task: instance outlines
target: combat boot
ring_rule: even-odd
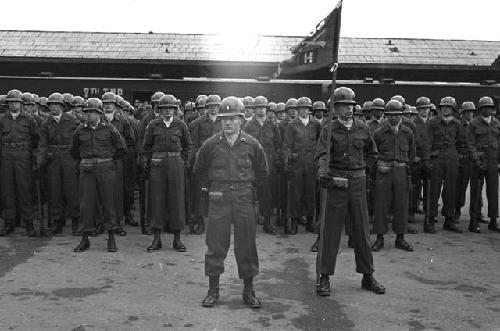
[[[209,288],[208,292],[206,296],[203,300],[202,302],[202,306],[210,308],[215,306],[216,305],[220,295],[219,292],[219,276],[209,276]]]
[[[118,223],[116,226],[116,228],[115,233],[122,237],[127,235],[127,233],[123,228],[121,225],[121,224]]]
[[[30,237],[36,237],[37,235],[37,234],[34,228],[33,221],[31,220],[25,220],[26,232],[27,236]]]
[[[64,220],[60,220],[59,218],[59,220],[55,220],[55,221],[52,227],[48,230],[47,235],[50,236],[56,235],[58,234],[62,234],[62,232],[64,225]]]
[[[296,235],[298,232],[298,218],[292,217],[291,220],[291,227],[290,234],[292,235]]]
[[[72,224],[72,235],[75,236],[79,236],[81,235],[81,231],[78,230],[79,223],[79,219],[78,217],[74,217],[71,222]]]
[[[380,251],[384,246],[384,237],[380,235],[378,235],[376,240],[372,246],[371,245],[371,250],[377,252],[375,251]]]
[[[316,294],[319,296],[330,296],[330,286],[329,277],[328,275],[320,274],[322,275],[318,275],[316,283]]]
[[[104,228],[102,223],[98,223],[96,226],[94,231],[90,233],[91,238],[92,237],[95,237],[100,235],[104,233]]]
[[[426,233],[435,234],[436,232],[434,224],[436,222],[435,218],[432,218],[427,222],[424,221],[424,233]]]
[[[145,235],[153,235],[153,230],[148,225],[144,225],[142,226],[141,227],[141,233]]]
[[[117,252],[117,248],[114,233],[114,231],[110,230],[108,232],[107,250],[109,252]]]
[[[362,288],[372,292],[376,294],[385,294],[386,290],[384,286],[377,282],[373,276],[373,274],[364,274],[361,282]]]
[[[243,302],[249,307],[253,309],[257,309],[262,307],[262,304],[260,299],[256,297],[255,293],[253,289],[253,278],[247,278],[245,279],[244,280],[244,289],[242,295]]]
[[[75,247],[73,251],[77,253],[86,251],[90,246],[89,237],[89,233],[85,232],[83,232],[81,240],[79,244]]]
[[[272,226],[270,216],[266,216],[264,217],[263,230],[264,232],[273,235],[277,235],[278,233],[276,229]]]
[[[188,220],[189,228],[189,234],[196,234],[196,225],[194,221],[194,218],[192,218]]]
[[[129,212],[126,216],[125,214],[125,218],[124,222],[129,225],[135,227],[139,226],[138,222],[134,220],[133,215]]]
[[[159,229],[154,229],[153,232],[154,238],[151,244],[147,249],[147,252],[151,252],[158,251],[161,247],[162,249],[161,234],[161,230]]]
[[[480,233],[480,229],[479,222],[476,220],[475,219],[471,219],[469,225],[468,229],[470,233],[471,232],[476,233]]]
[[[307,222],[305,226],[306,231],[313,233],[315,232],[315,227],[314,218],[312,217],[307,217]]]
[[[200,235],[204,233],[205,229],[205,224],[204,217],[202,216],[198,216],[197,218],[197,222],[198,226],[197,226],[195,234]]]
[[[4,224],[0,230],[0,236],[4,236],[14,232],[14,221],[10,220],[6,220],[5,219]]]
[[[444,223],[443,225],[443,229],[446,230],[458,233],[462,233],[463,232],[456,224],[452,218],[446,218]]]
[[[411,245],[405,240],[403,235],[397,235],[397,237],[395,241],[395,247],[402,250],[410,252],[414,250],[412,245]]]
[[[496,218],[491,218],[488,227],[489,230],[492,231],[499,233],[500,233],[500,228],[498,226]]]

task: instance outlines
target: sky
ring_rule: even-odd
[[[13,3],[18,10],[17,14],[4,11],[0,21],[0,29],[5,30],[101,31],[106,32],[127,32],[218,33],[240,34],[244,36],[261,34],[276,35],[305,36],[335,7],[337,0],[245,0],[119,0],[18,0]],[[343,0],[341,36],[346,37],[461,39],[472,40],[500,40],[500,0],[476,0],[472,1],[446,0]]]

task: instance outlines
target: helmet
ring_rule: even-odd
[[[127,102],[122,96],[118,95],[116,95],[116,101],[119,107],[123,109],[126,107],[126,102]]]
[[[34,95],[28,92],[24,92],[21,96],[22,101],[24,105],[29,105],[29,104],[33,105],[35,104]]]
[[[243,103],[245,107],[245,109],[248,108],[253,108],[254,100],[251,96],[245,96],[243,99]]]
[[[298,103],[297,99],[293,98],[289,98],[291,99],[288,99],[285,105],[285,108],[286,110],[290,108],[296,108],[297,106],[297,101]]]
[[[206,101],[207,97],[206,95],[198,95],[198,97],[196,99],[196,107],[197,109],[201,109],[205,108]]]
[[[386,104],[385,109],[385,114],[402,114],[403,112],[403,107],[402,103],[397,100],[393,99],[392,99]]]
[[[411,106],[410,109],[412,114],[418,114],[417,108],[415,106]]]
[[[324,102],[320,101],[316,101],[315,103],[314,101],[313,107],[312,105],[313,111],[321,110],[326,111],[326,106]]]
[[[430,107],[431,109],[431,111],[436,111],[437,108],[436,108],[435,104],[431,103]]]
[[[186,102],[185,106],[184,104],[184,109],[185,111],[192,110],[190,111],[194,110],[195,106],[195,103],[190,101],[188,102]]]
[[[276,110],[277,114],[279,112],[285,112],[286,107],[284,102],[279,102],[276,106]]]
[[[33,94],[33,96],[35,104],[38,104],[39,106],[40,102],[40,98],[37,94]]]
[[[312,109],[312,102],[310,98],[306,97],[302,97],[298,99],[297,103],[297,107],[306,107],[310,109]]]
[[[48,102],[48,98],[44,97],[40,97],[40,105],[43,107],[48,107],[47,102]]]
[[[403,114],[410,114],[412,113],[411,108],[411,106],[407,104],[404,104],[403,107]]]
[[[221,101],[221,97],[218,95],[210,95],[206,98],[205,105],[205,106],[216,105],[220,105]]]
[[[469,101],[466,101],[462,103],[461,107],[460,112],[469,111],[475,111],[476,109],[476,108],[473,102]]]
[[[362,110],[363,112],[367,111],[370,111],[372,107],[373,102],[371,101],[367,101],[363,103]]]
[[[13,101],[23,102],[21,98],[22,94],[21,91],[17,90],[18,89],[13,89],[8,92],[5,100],[6,102]]]
[[[84,107],[83,112],[96,111],[102,114],[103,114],[103,109],[102,111],[103,104],[100,99],[96,98],[90,98],[84,103]]]
[[[264,107],[268,108],[269,106],[269,104],[267,98],[263,96],[257,96],[253,101],[253,107]]]
[[[422,96],[424,97],[419,97],[416,101],[416,109],[425,108],[429,108],[431,107],[431,103],[429,98]]]
[[[483,96],[485,97],[481,97],[478,102],[478,109],[485,107],[491,107],[495,108],[495,105],[492,99],[493,98],[491,98],[487,96]]]
[[[74,105],[75,107],[82,106],[82,107],[84,106],[84,102],[85,102],[84,98],[80,96],[75,96],[74,99]]]
[[[158,91],[154,93],[151,97],[151,102],[152,104],[159,103],[159,101],[165,94],[162,92]]]
[[[221,103],[220,106],[220,110],[218,116],[235,116],[237,115],[244,116],[244,113],[245,107],[242,101],[234,96],[229,96],[231,97],[224,98]]]
[[[355,94],[353,90],[349,88],[345,87],[340,87],[335,89],[333,99],[334,104],[339,103],[355,105],[356,104],[355,99]]]
[[[395,100],[399,101],[402,105],[405,105],[406,101],[405,103],[405,98],[400,95],[396,95],[392,97],[391,100]]]
[[[362,107],[359,105],[357,105],[355,106],[354,115],[358,115],[362,116],[363,114]]]
[[[53,103],[58,103],[64,106],[64,96],[57,92],[50,95],[47,100],[47,104],[48,106]]]
[[[63,94],[64,102],[67,104],[71,106],[74,106],[74,96],[72,94],[68,93],[65,93]]]
[[[177,108],[177,100],[175,97],[175,96],[168,94],[169,95],[164,95],[159,101],[159,103],[158,107],[161,108]]]
[[[268,111],[276,112],[277,105],[275,105],[277,104],[273,102],[269,102],[268,107]]]
[[[5,100],[7,96],[5,95],[0,95],[0,106],[5,106]]]
[[[374,109],[381,110],[385,110],[385,102],[384,100],[380,98],[377,98],[373,100],[372,105],[370,109],[372,110]]]
[[[442,98],[439,105],[440,107],[443,106],[449,106],[453,108],[454,109],[456,109],[457,105],[455,99],[453,97],[449,96]]]
[[[102,94],[101,100],[103,104],[109,103],[113,103],[118,104],[117,100],[117,96],[112,92],[106,92],[103,96]]]

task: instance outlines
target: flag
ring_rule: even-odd
[[[330,14],[324,19],[316,25],[315,31],[290,50],[294,56],[278,64],[278,76],[281,78],[307,78],[316,72],[321,71],[329,71],[334,63],[338,63],[338,52],[341,18],[342,4],[342,0],[340,0]]]

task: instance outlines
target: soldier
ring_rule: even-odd
[[[287,114],[290,121],[295,119],[297,116],[297,99],[293,98],[289,98],[285,104],[285,109]]]
[[[314,118],[321,124],[323,124],[325,114],[327,111],[325,103],[321,101],[315,101],[312,108]]]
[[[276,116],[276,121],[278,124],[285,120],[287,116],[286,111],[285,113],[286,108],[285,108],[286,106],[284,102],[280,102],[276,104],[276,112],[275,110]]]
[[[143,161],[149,163],[151,183],[151,226],[153,230],[154,238],[152,244],[147,248],[148,252],[158,251],[162,247],[161,232],[167,219],[167,212],[170,228],[174,234],[173,248],[180,252],[185,252],[186,248],[180,238],[180,233],[185,223],[185,164],[188,164],[191,142],[187,126],[180,120],[174,117],[174,113],[177,108],[176,100],[173,95],[165,95],[160,100],[159,107],[161,116],[150,122],[147,128],[143,146]]]
[[[201,116],[205,115],[205,109],[207,96],[205,95],[198,95],[196,99],[195,105],[197,113],[197,117],[201,117]]]
[[[416,109],[419,115],[415,118],[414,123],[415,127],[414,134],[416,149],[416,154],[414,162],[411,165],[411,171],[412,189],[410,204],[409,223],[415,223],[414,214],[417,212],[422,189],[423,186],[424,190],[424,209],[427,211],[428,206],[426,204],[428,197],[427,187],[431,187],[427,183],[430,178],[429,166],[430,150],[430,144],[428,135],[428,131],[431,103],[428,97],[419,97],[416,101]],[[433,233],[433,227],[424,228],[424,232],[428,232]]]
[[[40,103],[39,112],[42,117],[47,118],[50,116],[50,110],[47,104],[48,98],[44,97],[40,97]]]
[[[21,98],[23,101],[22,111],[29,115],[34,119],[38,126],[39,128],[42,123],[44,119],[38,114],[37,109],[38,111],[35,101],[34,95],[30,93],[26,92],[24,92]]]
[[[72,219],[72,235],[77,236],[81,235],[78,231],[79,216],[78,191],[77,162],[71,156],[69,152],[73,133],[80,124],[76,118],[64,112],[64,103],[63,96],[59,93],[54,93],[49,96],[48,103],[52,116],[43,122],[40,131],[40,140],[36,160],[39,168],[45,165],[47,172],[49,216],[54,223],[47,235],[61,234],[65,223],[66,214]]]
[[[118,131],[125,142],[128,150],[128,146],[133,148],[135,142],[129,122],[120,115],[121,109],[119,105],[120,101],[119,96],[118,96],[111,92],[106,92],[101,98],[104,110],[104,115],[103,120],[113,125]],[[114,195],[115,201],[116,225],[116,234],[122,236],[126,236],[127,232],[122,228],[121,223],[124,218],[124,204],[123,206],[124,198],[124,166],[123,162],[126,161],[126,157],[125,157],[115,161],[115,172],[117,177],[115,181],[115,191]]]
[[[0,95],[0,116],[4,114],[8,111],[8,107],[5,102],[7,96],[5,95]]]
[[[134,202],[135,198],[135,194],[134,194],[137,182],[137,161],[138,157],[137,150],[137,140],[140,121],[134,117],[134,108],[126,101],[126,106],[123,110],[123,116],[128,121],[132,135],[134,138],[135,144],[127,147],[126,163],[124,161],[124,176],[125,180],[124,195],[124,209],[125,223],[134,227],[140,225],[134,220],[133,211],[135,208]]]
[[[383,115],[385,108],[385,102],[384,100],[380,98],[375,98],[377,99],[374,99],[370,108],[371,113],[372,117],[371,118],[367,123],[369,129],[371,134],[377,129],[382,126],[383,119]]]
[[[108,231],[107,252],[116,252],[117,248],[114,235],[117,228],[116,219],[114,190],[116,179],[116,166],[114,161],[122,158],[126,152],[126,145],[118,130],[111,124],[103,120],[102,101],[96,98],[91,98],[86,101],[84,111],[87,115],[88,120],[77,128],[73,134],[70,155],[79,162],[79,185],[80,219],[79,231],[83,234],[80,243],[74,248],[74,252],[82,252],[90,248],[89,235],[95,230],[94,224],[98,211],[98,205],[102,210],[102,216],[103,228]]]
[[[72,111],[74,106],[74,97],[72,94],[68,93],[63,93],[64,102],[65,106],[65,112],[69,112],[72,115],[74,115]]]
[[[486,182],[486,190],[488,202],[488,216],[490,220],[488,227],[489,230],[500,233],[500,229],[497,223],[498,211],[498,173],[500,158],[500,121],[492,115],[492,111],[495,107],[493,100],[489,97],[483,97],[479,100],[477,105],[479,116],[470,121],[468,131],[467,140],[467,144],[472,155],[473,161],[470,190],[471,194],[470,222],[469,231],[479,233],[480,200],[482,192],[481,185],[484,179]]]
[[[342,228],[346,221],[352,222],[352,235],[356,264],[356,271],[363,274],[362,287],[377,294],[385,294],[385,288],[377,282],[373,276],[374,271],[372,254],[370,249],[368,213],[366,198],[366,190],[364,154],[375,154],[375,148],[368,129],[365,124],[353,118],[353,108],[355,104],[355,94],[351,89],[344,87],[335,89],[333,99],[335,112],[339,117],[323,127],[315,156],[318,166],[318,176],[322,187],[327,189],[326,214],[320,225],[320,242],[317,256],[316,271],[317,275],[316,292],[319,296],[330,296],[330,287],[329,276],[334,274]],[[330,151],[327,152],[327,146],[328,130],[331,130],[331,140]]]
[[[274,122],[276,122],[276,110],[277,106],[276,103],[272,102],[269,102],[268,107],[266,114],[268,119]]]
[[[39,138],[39,129],[33,118],[29,115],[21,111],[22,105],[22,93],[17,90],[10,90],[5,100],[10,110],[0,118],[1,159],[0,172],[1,191],[3,204],[2,215],[5,220],[4,226],[0,231],[0,236],[14,232],[14,221],[17,217],[18,211],[22,216],[25,224],[27,235],[33,237],[37,235],[33,224],[33,210],[32,191],[33,187],[32,156],[34,151],[38,144]]]
[[[268,180],[264,185],[260,186],[257,192],[258,196],[260,215],[264,217],[263,227],[263,231],[268,234],[277,235],[277,230],[271,225],[271,217],[273,209],[277,204],[275,200],[277,193],[274,189],[277,181],[276,161],[281,158],[282,148],[282,141],[279,128],[277,124],[271,120],[267,119],[268,100],[264,96],[259,96],[254,99],[253,109],[254,113],[254,118],[244,124],[243,131],[249,134],[260,142],[264,150],[269,169],[269,176]]]
[[[371,108],[373,103],[371,102],[373,101],[365,101],[362,106],[362,110],[365,120],[366,123],[371,120],[372,116]]]
[[[364,113],[363,115],[362,107],[360,105],[356,105],[354,111],[353,116],[357,119],[363,122],[365,122]]]
[[[290,174],[290,180],[291,218],[291,229],[285,228],[285,233],[297,234],[298,230],[298,222],[302,216],[306,216],[307,220],[306,226],[306,230],[310,232],[314,232],[314,220],[316,201],[315,195],[316,191],[315,185],[316,181],[314,162],[314,154],[321,129],[321,124],[317,121],[309,117],[309,112],[312,108],[312,102],[308,97],[303,97],[298,100],[297,105],[298,117],[292,120],[286,128],[284,142],[285,153],[289,156]]]
[[[195,111],[195,103],[189,101],[185,103],[184,108],[184,120],[187,126],[188,124],[188,127],[190,123],[194,121],[197,117],[197,115]]]
[[[473,117],[473,114],[476,108],[473,102],[469,101],[464,101],[460,109],[460,123],[459,132],[456,144],[457,150],[459,154],[459,166],[457,179],[454,221],[455,223],[460,224],[461,208],[465,205],[466,197],[466,191],[470,181],[472,168],[472,155],[471,155],[467,145],[467,133],[469,124]]]
[[[424,225],[424,231],[430,233],[434,232],[434,225],[437,221],[436,218],[438,214],[438,201],[442,191],[443,206],[441,212],[445,219],[442,229],[460,233],[463,231],[454,223],[453,218],[455,211],[455,198],[456,184],[458,173],[458,154],[456,146],[460,123],[457,119],[453,117],[453,112],[456,107],[456,100],[452,97],[444,97],[440,103],[440,114],[432,118],[429,123],[429,141],[431,148],[431,190],[429,212],[429,223]]]
[[[151,206],[150,195],[150,191],[146,192],[147,187],[146,186],[146,181],[149,181],[149,170],[142,168],[142,166],[146,164],[143,160],[139,160],[140,167],[139,176],[139,193],[140,215],[141,234],[152,235],[153,233],[150,227],[151,216],[150,213],[150,208],[146,209],[146,205]],[[151,95],[151,103],[153,107],[149,112],[144,113],[143,117],[140,123],[138,132],[137,147],[138,154],[141,158],[143,154],[142,151],[143,143],[147,125],[154,119],[160,116],[158,106],[159,101],[165,94],[159,91]]]
[[[219,95],[211,95],[204,100],[204,106],[207,110],[206,114],[193,121],[189,127],[190,134],[193,145],[193,152],[197,153],[203,143],[215,134],[222,130],[221,122],[218,116],[221,99]],[[192,178],[192,194],[191,199],[193,202],[193,213],[194,217],[192,225],[190,227],[192,233],[200,234],[204,233],[205,225],[204,217],[208,217],[208,197],[206,196],[206,192],[202,192],[200,184],[195,178]]]
[[[276,226],[284,226],[286,222],[287,216],[287,204],[289,180],[288,168],[285,165],[285,156],[283,152],[283,158],[277,160],[276,169],[278,173],[278,182],[279,189],[278,198],[279,204],[278,209],[278,213],[276,221]],[[277,105],[276,114],[276,121],[283,141],[287,125],[289,124],[289,119],[286,113],[286,104],[280,101]]]
[[[384,247],[384,235],[388,230],[387,216],[391,207],[394,214],[392,225],[393,230],[396,235],[395,247],[407,251],[413,251],[413,247],[405,241],[404,236],[408,227],[408,191],[410,184],[408,180],[408,165],[415,157],[415,144],[412,130],[402,124],[403,106],[398,100],[392,100],[387,103],[384,115],[387,119],[385,124],[374,132],[373,139],[378,150],[377,173],[375,186],[374,215],[374,223],[373,232],[377,235],[377,239],[370,249],[377,252]]]
[[[74,105],[73,110],[72,112],[75,117],[82,123],[86,121],[85,115],[83,113],[84,103],[85,101],[83,97],[79,96],[75,96],[74,99]]]
[[[245,116],[244,118],[246,123],[252,119],[253,115],[253,110],[254,98],[250,96],[247,96],[243,98],[243,103],[245,107]]]
[[[228,97],[221,102],[219,115],[222,119],[223,132],[216,134],[203,144],[197,156],[194,168],[195,175],[209,190],[210,203],[206,238],[207,248],[205,256],[205,275],[209,277],[209,289],[207,295],[202,302],[203,307],[212,307],[216,305],[219,298],[219,279],[224,270],[224,263],[230,243],[230,236],[231,224],[234,223],[234,235],[235,255],[238,268],[239,278],[244,280],[243,300],[250,308],[258,308],[262,306],[261,302],[255,295],[253,288],[253,278],[259,274],[259,265],[256,241],[256,217],[253,204],[253,188],[263,185],[268,175],[268,169],[263,148],[258,141],[240,130],[244,117],[244,105],[240,100],[234,97]]]

